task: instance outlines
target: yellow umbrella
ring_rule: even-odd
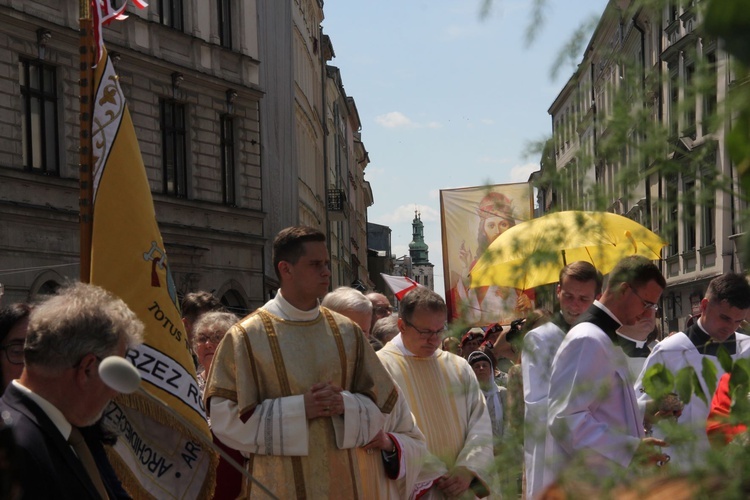
[[[641,255],[651,260],[661,259],[661,249],[667,244],[659,236],[631,219],[607,212],[562,211],[527,221],[509,229],[494,240],[471,270],[471,287],[502,286],[526,289],[558,281],[560,271],[566,264],[582,260],[590,262],[605,275],[624,257],[631,255]]]

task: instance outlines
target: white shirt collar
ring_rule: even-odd
[[[316,319],[320,315],[319,304],[314,308],[308,311],[304,311],[297,308],[290,304],[283,296],[281,290],[278,290],[276,296],[265,304],[262,308],[267,311],[283,319],[293,321],[311,321]]]
[[[23,385],[16,379],[11,382],[18,390],[35,402],[50,419],[62,435],[65,440],[67,441],[70,435],[72,428],[71,424],[67,420],[59,409],[41,396],[35,393]]]
[[[405,344],[403,342],[402,335],[400,332],[393,338],[389,341],[394,344],[401,351],[404,356],[411,356],[416,357],[416,355],[406,348]],[[439,348],[430,356],[431,358],[437,356]]]
[[[602,303],[599,300],[595,300],[593,304],[601,309],[606,313],[621,326],[622,326],[622,324],[614,314]]]
[[[696,322],[697,326],[707,335],[710,337],[712,337],[711,336],[703,326],[702,323],[703,316],[700,316]]]

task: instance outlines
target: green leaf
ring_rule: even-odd
[[[724,372],[729,373],[732,371],[733,361],[730,355],[724,345],[720,345],[718,349],[717,356],[720,364]]]
[[[718,377],[718,373],[716,367],[711,360],[706,357],[702,357],[702,377],[706,384],[708,390],[710,394],[714,394],[716,390]]]
[[[734,365],[730,373],[729,388],[730,395],[737,390],[743,391],[747,393],[750,382],[750,360],[746,359],[739,359]]]
[[[647,370],[643,378],[643,388],[648,395],[656,402],[666,395],[671,392],[674,386],[674,376],[663,364],[659,363],[654,365]]]
[[[750,23],[750,12],[747,7],[747,0],[711,0],[707,6],[705,17],[705,29],[709,34],[720,38],[724,41],[725,49],[734,55],[746,65],[750,65],[750,31],[748,27]]]
[[[695,371],[690,365],[677,372],[675,379],[676,392],[680,400],[686,405],[691,401],[694,388],[693,382],[694,378],[697,379]]]

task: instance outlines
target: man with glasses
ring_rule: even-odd
[[[644,257],[632,256],[621,260],[611,272],[608,284],[600,300],[594,302],[565,337],[553,360],[550,377],[546,468],[544,479],[547,484],[559,479],[561,475],[600,485],[615,478],[631,466],[667,460],[657,447],[667,445],[663,441],[644,437],[643,419],[638,407],[626,356],[618,345],[617,330],[623,325],[634,325],[644,316],[652,314],[666,285],[665,279],[655,265]]]
[[[405,295],[400,304],[399,334],[377,353],[383,364],[405,394],[418,426],[425,436],[428,450],[443,472],[436,480],[423,484],[423,491],[429,490],[430,498],[459,497],[471,489],[474,495],[482,497],[489,494],[488,472],[493,462],[492,434],[491,423],[481,390],[471,367],[465,359],[442,351],[439,347],[446,330],[447,309],[444,300],[434,292],[424,287],[418,287]]]
[[[96,423],[109,403],[118,393],[106,385],[99,376],[98,368],[102,359],[111,356],[123,357],[128,349],[140,343],[142,339],[143,325],[125,303],[99,287],[78,283],[59,291],[31,311],[24,349],[25,366],[19,379],[12,381],[0,400],[0,413],[6,421],[12,421],[13,435],[20,450],[16,458],[23,498],[56,498],[87,499],[116,498],[118,485],[113,482],[113,477],[106,474],[106,465],[95,460],[79,429]]]
[[[372,305],[371,329],[379,319],[388,317],[392,315],[393,309],[387,297],[381,293],[375,292],[371,292],[366,295],[367,299],[369,299]]]
[[[703,464],[710,446],[706,433],[706,422],[709,412],[709,405],[713,394],[704,377],[703,365],[706,360],[713,364],[717,372],[716,381],[722,376],[724,371],[718,359],[719,350],[724,350],[733,360],[750,356],[750,337],[737,331],[750,310],[750,285],[743,274],[727,273],[714,278],[709,284],[705,296],[700,303],[701,314],[699,318],[683,332],[676,333],[657,344],[647,359],[635,387],[641,406],[647,407],[647,414],[652,413],[651,406],[660,407],[660,402],[653,403],[643,389],[643,379],[649,368],[661,363],[674,375],[687,366],[693,368],[702,389],[707,398],[707,403],[695,395],[685,405],[677,421],[682,433],[695,438],[670,448],[672,468],[684,469]],[[664,422],[654,426],[653,435],[664,437],[670,423]]]

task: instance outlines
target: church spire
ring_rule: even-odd
[[[424,241],[424,226],[421,220],[421,213],[415,208],[415,216],[412,223],[413,229],[413,237],[412,241],[409,245],[409,252],[413,265],[418,265],[429,264],[428,253],[428,246]]]

